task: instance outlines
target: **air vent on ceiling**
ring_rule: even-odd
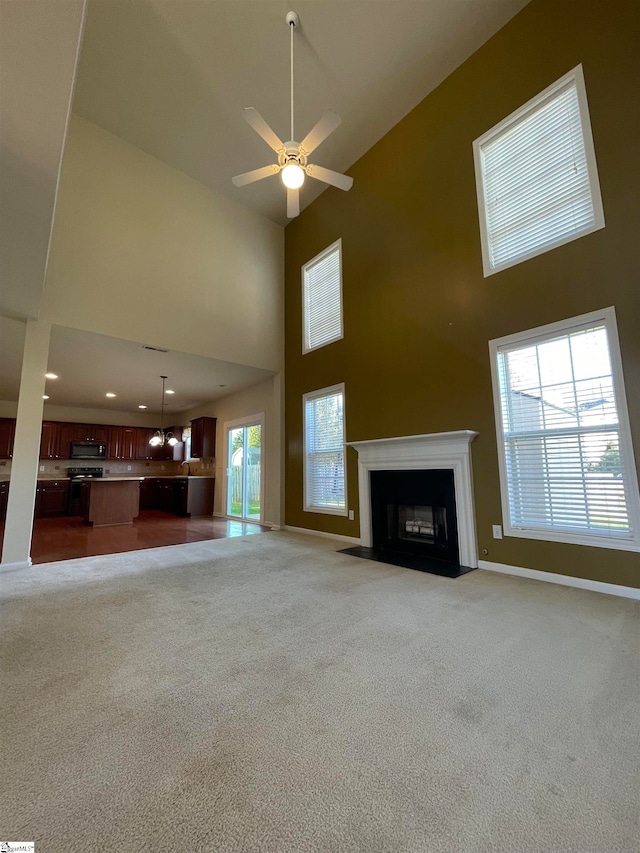
[[[147,345],[142,345],[142,348],[147,350],[164,353],[168,353],[170,351],[169,350],[153,346]]]

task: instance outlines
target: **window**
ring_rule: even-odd
[[[191,427],[184,427],[183,430],[184,454],[184,460],[188,462],[191,458]]]
[[[486,276],[604,227],[604,221],[582,66],[577,67],[473,143],[484,271]]]
[[[344,385],[339,385],[303,395],[304,417],[304,509],[310,511],[346,515],[346,500],[345,477]]]
[[[490,342],[498,440],[504,527],[506,535],[640,551],[640,501],[625,399],[614,308],[607,309]]]
[[[338,240],[302,267],[303,286],[303,353],[307,352],[330,343],[343,337],[341,254],[341,240]]]

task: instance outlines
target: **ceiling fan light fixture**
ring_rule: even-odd
[[[298,189],[304,183],[305,175],[304,170],[296,163],[290,163],[284,167],[281,173],[283,183],[287,188],[294,189]]]
[[[294,31],[299,25],[299,16],[293,11],[289,11],[285,19],[290,31],[290,105],[291,119],[290,142],[282,142],[276,134],[254,107],[246,107],[243,111],[244,118],[255,131],[277,155],[278,163],[252,170],[233,177],[232,182],[237,187],[242,187],[281,172],[283,183],[287,190],[287,218],[296,218],[300,212],[299,188],[303,185],[306,176],[346,191],[350,189],[353,183],[353,178],[307,162],[307,158],[340,124],[340,117],[331,110],[327,111],[300,143],[295,142],[294,105]]]

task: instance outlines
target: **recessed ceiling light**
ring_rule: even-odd
[[[111,392],[107,392],[106,395],[106,397],[111,398],[115,398],[116,396],[116,394]]]
[[[48,400],[49,398],[49,396],[47,395],[43,395],[43,400]]]
[[[138,405],[138,408],[141,409],[146,409],[147,407],[148,406],[144,405],[140,404],[142,405]]]
[[[52,372],[47,372],[46,374],[45,372],[45,377],[48,379],[54,380],[58,378],[58,375]]]
[[[170,389],[167,389],[165,393],[169,395],[171,395],[175,394],[175,391]]]

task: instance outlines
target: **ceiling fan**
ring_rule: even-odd
[[[328,110],[300,143],[294,141],[294,86],[293,63],[293,32],[299,25],[299,17],[295,12],[289,11],[285,19],[290,29],[291,37],[290,53],[291,57],[291,140],[283,143],[254,107],[248,107],[243,110],[244,117],[251,126],[277,154],[277,163],[266,166],[235,176],[232,180],[235,186],[240,187],[279,173],[287,190],[287,216],[292,219],[300,214],[299,189],[304,182],[305,175],[346,191],[350,189],[353,183],[353,178],[318,165],[309,163],[307,158],[341,123],[340,117],[334,111]]]

